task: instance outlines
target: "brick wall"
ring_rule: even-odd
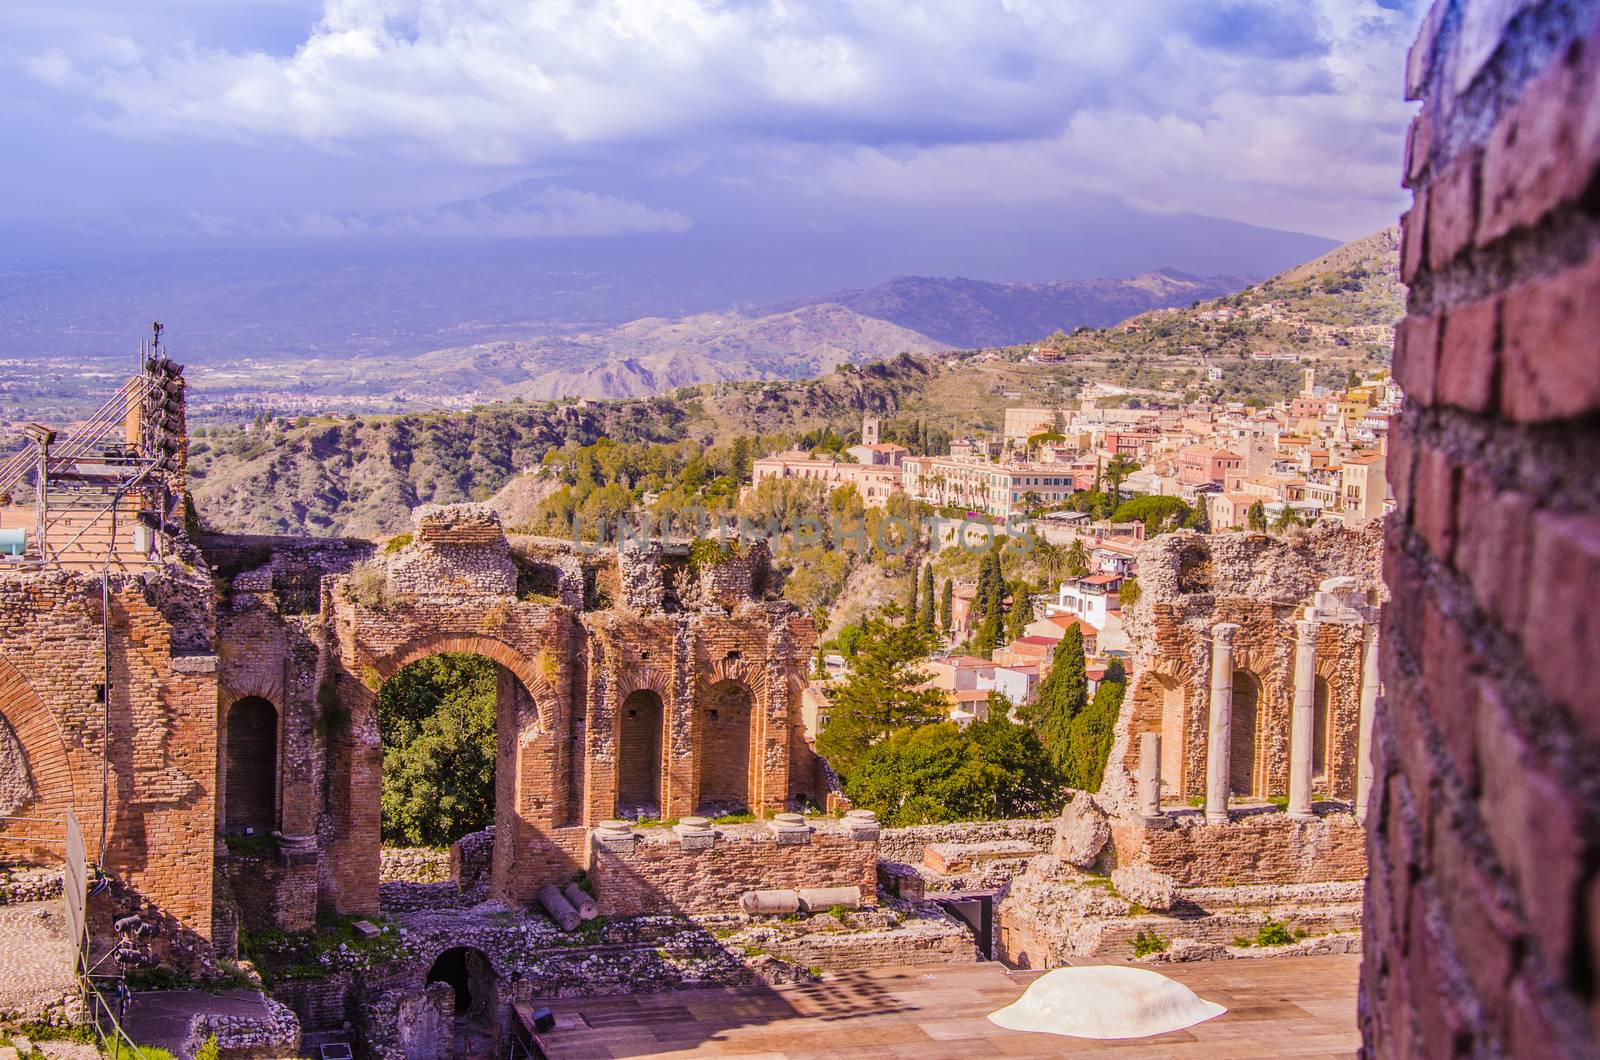
[[[875,902],[878,839],[855,839],[837,822],[816,819],[806,843],[781,843],[765,824],[717,827],[715,840],[706,848],[683,843],[668,829],[654,829],[635,833],[635,839],[619,846],[595,841],[589,871],[602,912],[608,915],[675,912],[688,913],[737,911],[740,896],[749,890],[860,886],[864,903]]]
[[[42,572],[10,574],[0,580],[0,626],[6,633],[0,648],[0,712],[26,757],[33,793],[22,814],[53,818],[72,808],[79,818],[91,860],[100,845],[102,750],[107,752],[110,788],[105,867],[128,889],[184,934],[173,953],[190,953],[212,933],[218,690],[215,657],[173,655],[174,644],[205,640],[210,584],[206,579],[175,574],[162,578],[128,576],[111,579],[111,677],[108,709],[101,703],[104,684],[99,577]],[[59,859],[59,846],[35,852],[40,858]]]
[[[1382,666],[1385,691],[1375,722],[1379,780],[1371,813],[1361,1023],[1369,1056],[1594,1056],[1600,1005],[1600,701],[1593,684],[1600,665],[1600,240],[1596,178],[1600,168],[1600,4],[1486,1],[1434,4],[1408,59],[1407,90],[1423,104],[1410,132],[1405,177],[1415,199],[1403,225],[1402,270],[1410,289],[1407,317],[1396,338],[1395,371],[1408,396],[1388,461],[1398,507],[1387,529],[1385,565],[1393,602],[1383,618]]]

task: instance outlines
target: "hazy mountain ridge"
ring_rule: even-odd
[[[970,348],[1001,346],[1026,341],[1058,330],[1069,331],[1079,326],[1104,327],[1151,308],[1185,305],[1197,300],[1229,294],[1251,283],[1250,278],[1238,276],[1192,276],[1169,268],[1128,278],[1062,281],[1046,283],[1000,283],[963,278],[901,276],[871,289],[836,298],[838,303],[859,313],[898,324],[952,346]]]

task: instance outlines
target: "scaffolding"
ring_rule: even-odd
[[[162,563],[166,559],[168,519],[178,492],[185,442],[183,369],[161,352],[159,323],[154,340],[141,346],[139,370],[87,419],[67,430],[36,423],[23,426],[24,445],[0,463],[0,564],[7,566],[95,569],[128,569]]]

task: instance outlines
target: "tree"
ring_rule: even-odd
[[[1068,728],[1066,752],[1061,767],[1068,787],[1086,791],[1098,791],[1102,783],[1104,767],[1109,756],[1116,724],[1124,697],[1125,683],[1112,677],[1122,678],[1122,673],[1108,670],[1106,677],[1099,683],[1092,701],[1072,720]]]
[[[383,772],[380,797],[382,838],[386,843],[413,846],[442,846],[493,823],[498,669],[493,661],[478,655],[446,653],[424,658],[404,668],[382,686],[378,696],[379,735],[383,750]]]
[[[1267,520],[1263,501],[1257,500],[1251,504],[1247,510],[1246,520],[1248,529],[1252,531],[1263,532],[1267,531]]]
[[[1006,636],[1009,641],[1014,641],[1025,635],[1025,627],[1034,621],[1035,615],[1031,597],[1023,583],[1019,582],[1013,585],[1012,590],[1013,605],[1007,620]]]
[[[1125,455],[1119,454],[1114,456],[1108,464],[1105,472],[1107,491],[1110,496],[1110,504],[1114,509],[1120,502],[1120,486],[1133,471],[1138,470],[1140,464]]]
[[[953,580],[947,577],[943,583],[940,602],[940,630],[947,635],[953,631]]]
[[[909,582],[903,615],[907,624],[915,626],[919,624],[918,593],[919,581],[917,571],[913,569],[908,580]]]
[[[1285,503],[1281,510],[1272,522],[1272,529],[1281,532],[1286,531],[1292,527],[1302,525],[1298,513],[1289,505]]]
[[[872,810],[889,826],[1048,815],[1058,811],[1063,799],[1062,776],[1032,732],[1000,716],[961,729],[951,721],[899,730],[869,750],[846,784],[846,792],[855,805]]]
[[[935,632],[937,616],[937,602],[935,598],[934,577],[932,565],[928,564],[923,567],[921,586],[921,602],[919,616],[920,624],[924,633],[930,635]]]
[[[1035,543],[1035,555],[1041,571],[1047,581],[1052,585],[1058,584],[1067,565],[1066,553],[1060,546],[1039,538]]]
[[[1054,762],[1059,766],[1064,763],[1067,753],[1070,722],[1085,707],[1087,676],[1081,629],[1075,624],[1068,629],[1053,653],[1049,673],[1039,685],[1036,701],[1022,712],[1023,717],[1032,727]]]
[[[1081,538],[1075,538],[1065,553],[1065,561],[1068,572],[1074,578],[1083,576],[1089,570],[1089,557]]]
[[[817,748],[837,772],[847,778],[869,748],[898,728],[926,724],[943,716],[947,705],[945,692],[937,688],[921,688],[929,678],[918,666],[931,650],[931,639],[916,625],[891,623],[874,617],[865,622],[845,680],[835,693],[827,725],[818,736]]]
[[[1121,583],[1119,590],[1119,604],[1123,607],[1130,607],[1136,604],[1140,598],[1141,590],[1136,578],[1128,577]]]
[[[1180,498],[1172,496],[1151,495],[1134,498],[1121,504],[1112,515],[1112,521],[1118,523],[1139,521],[1144,524],[1147,536],[1154,536],[1177,529],[1189,522],[1193,515],[1193,510]]]

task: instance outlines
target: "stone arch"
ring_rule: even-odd
[[[663,696],[656,690],[647,686],[634,689],[624,697],[618,711],[617,772],[617,813],[621,815],[641,809],[651,816],[660,815],[663,805],[664,772],[667,718]]]
[[[536,704],[553,704],[557,699],[554,687],[539,660],[529,658],[499,638],[478,634],[438,633],[413,639],[375,659],[373,667],[381,681],[385,681],[411,663],[428,656],[447,653],[476,654],[492,660],[517,677],[532,696]]]
[[[726,682],[733,682],[744,686],[757,699],[765,699],[766,673],[764,668],[754,664],[737,649],[725,654],[723,658],[711,660],[703,676],[703,686],[709,687]]]
[[[1248,797],[1260,796],[1264,791],[1260,750],[1264,701],[1264,690],[1260,678],[1251,670],[1239,669],[1233,673],[1231,714],[1229,787],[1232,795]]]
[[[277,827],[278,807],[279,712],[274,704],[263,697],[251,695],[240,698],[228,706],[224,723],[226,748],[223,784],[224,831],[231,833],[250,831],[271,831]]]
[[[495,1003],[496,983],[500,977],[487,954],[477,947],[466,945],[453,945],[439,952],[429,964],[424,977],[424,985],[442,981],[450,985],[455,993],[454,1013],[457,1018],[484,1019],[490,1015]]]
[[[698,762],[698,800],[702,809],[726,812],[748,812],[754,804],[752,770],[759,761],[756,729],[759,719],[756,696],[747,684],[732,678],[706,681],[697,700]]]
[[[24,774],[14,791],[17,804],[9,813],[17,815],[47,816],[60,814],[75,806],[77,784],[69,748],[56,719],[31,683],[7,660],[0,656],[0,723],[16,742],[15,766]]]

